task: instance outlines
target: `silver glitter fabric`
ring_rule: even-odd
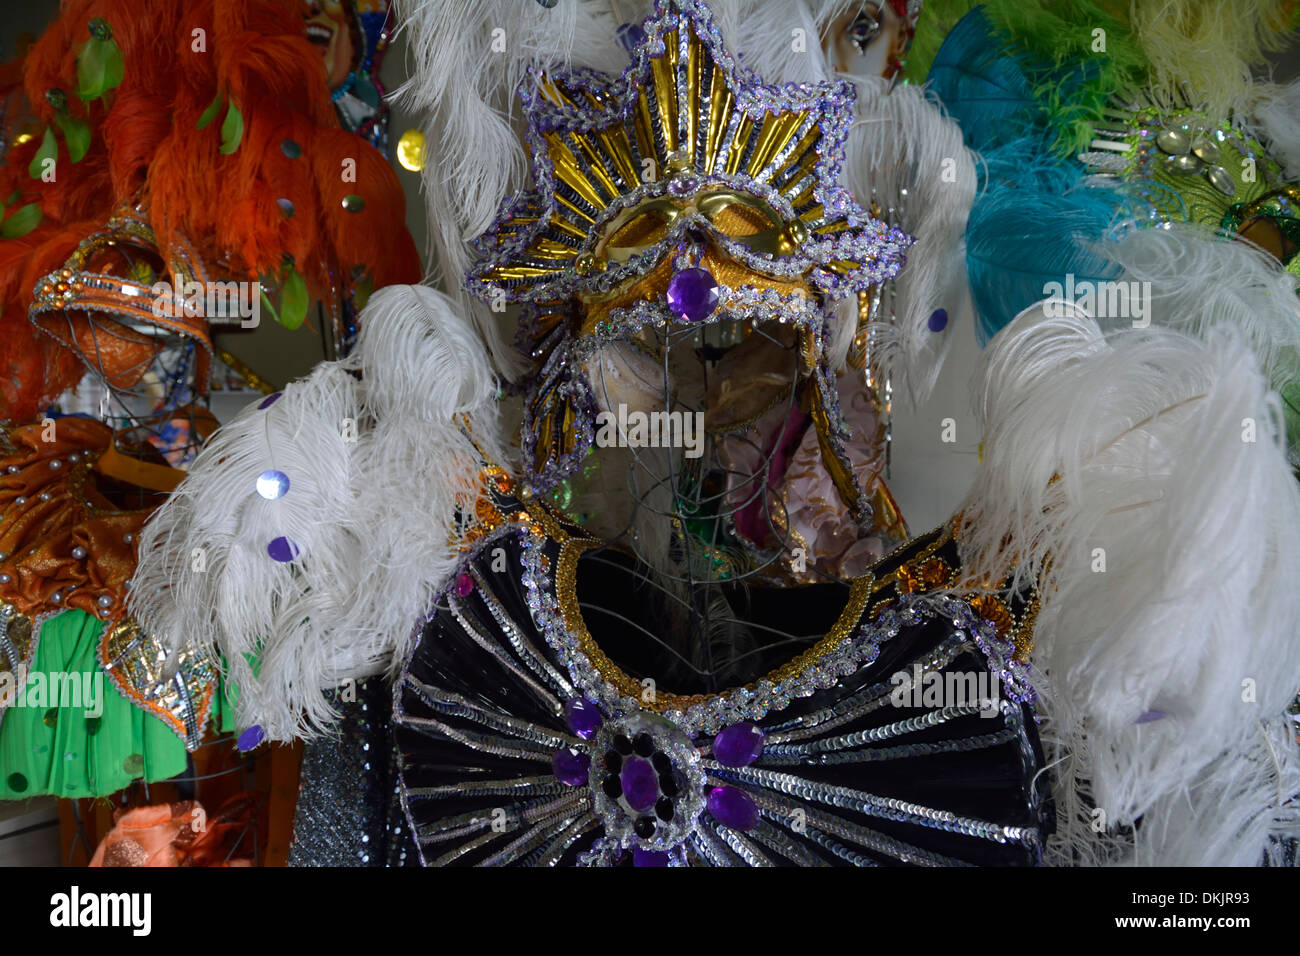
[[[383,680],[376,678],[357,683],[354,701],[335,701],[341,712],[338,737],[319,740],[306,746],[301,766],[298,800],[289,860],[289,866],[395,866],[418,865],[418,859],[400,806],[391,724],[391,690]]]

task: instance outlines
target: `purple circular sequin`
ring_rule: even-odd
[[[552,760],[552,767],[556,777],[567,786],[579,786],[587,783],[591,760],[590,755],[572,748],[565,748],[556,752]]]
[[[258,405],[258,409],[266,409],[281,397],[282,393],[280,392],[274,392],[262,400]]]
[[[637,812],[647,811],[654,806],[659,795],[658,779],[654,769],[649,762],[638,757],[628,757],[623,764],[620,777],[623,795],[630,807]]]
[[[584,739],[588,739],[603,725],[603,717],[595,703],[583,696],[565,701],[565,716],[566,722],[572,731],[578,736]]]
[[[759,810],[750,795],[735,787],[724,785],[710,789],[707,800],[707,808],[711,815],[720,823],[732,829],[745,830],[753,829],[759,821]]]
[[[940,308],[934,311],[930,316],[927,323],[930,331],[936,333],[943,331],[946,327],[948,323],[948,314],[945,309]]]
[[[752,722],[742,722],[730,726],[721,731],[716,737],[713,744],[713,754],[718,761],[727,766],[737,767],[746,766],[754,762],[763,751],[765,736]]]
[[[300,553],[296,544],[287,537],[281,536],[273,539],[267,546],[267,554],[277,562],[285,563],[293,561]]]
[[[697,268],[690,268],[676,272],[666,289],[666,298],[669,309],[684,321],[693,322],[700,321],[709,316],[717,307],[719,300],[719,288],[714,276],[705,269]]]
[[[246,752],[254,749],[262,743],[265,738],[265,734],[260,725],[254,725],[242,731],[237,740],[237,747],[242,752]]]

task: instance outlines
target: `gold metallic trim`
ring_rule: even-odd
[[[218,347],[216,351],[218,357],[224,364],[242,378],[247,386],[265,394],[270,394],[278,390],[277,387],[268,382],[256,373],[244,362],[228,350]]]

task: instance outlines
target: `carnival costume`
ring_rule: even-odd
[[[194,452],[218,425],[206,406],[215,330],[244,322],[229,298],[214,312],[212,288],[252,287],[255,302],[290,327],[303,322],[317,299],[336,343],[346,344],[354,306],[372,287],[419,276],[414,246],[403,227],[402,193],[385,158],[354,133],[341,129],[298,3],[123,4],[86,0],[65,5],[60,17],[22,62],[28,108],[4,116],[11,142],[3,171],[9,210],[2,250],[4,352],[3,439],[0,449],[0,667],[16,675],[0,710],[1,789],[5,797],[108,795],[136,779],[159,780],[181,773],[210,728],[224,726],[219,660],[200,652],[172,655],[126,613],[141,526],[181,480]],[[88,417],[48,415],[50,403],[89,372],[122,429]],[[74,707],[36,685],[55,673],[108,683],[98,705],[78,699]]]
[[[989,341],[974,394],[984,434],[977,481],[953,519],[845,576],[840,547],[805,555],[820,584],[793,576],[793,552],[728,517],[679,508],[708,482],[671,453],[632,458],[666,462],[672,486],[618,489],[618,458],[595,438],[616,407],[699,410],[711,441],[742,434],[764,453],[742,478],[774,490],[772,465],[788,452],[787,429],[817,445],[823,481],[859,543],[894,528],[849,455],[840,381],[853,355],[919,399],[938,377],[973,185],[971,153],[927,93],[874,78],[835,82],[818,47],[790,48],[791,16],[815,30],[843,14],[843,4],[762,5],[661,0],[641,25],[612,22],[606,4],[564,3],[520,15],[506,70],[487,56],[499,10],[489,3],[408,10],[421,95],[442,138],[425,174],[448,295],[418,286],[380,290],[365,311],[358,346],[215,434],[180,488],[146,525],[131,606],[142,627],[175,652],[220,652],[239,691],[238,721],[280,740],[328,730],[340,684],[380,672],[392,676],[401,800],[424,864],[805,865],[1278,862],[1295,832],[1300,766],[1286,708],[1296,689],[1300,506],[1269,356],[1254,333],[1228,320],[1104,330],[1083,304],[1035,295]],[[682,568],[739,618],[793,635],[796,651],[751,629],[727,670],[691,668],[711,640],[647,613],[649,586]],[[503,425],[497,371],[519,390],[523,416],[517,457]],[[731,390],[696,384],[671,363],[670,346],[714,373],[730,361]],[[511,355],[496,319],[502,305],[521,305],[524,355]],[[959,704],[924,691],[964,675],[984,689]],[[512,129],[503,95],[518,80],[527,129]],[[258,495],[257,478],[272,469],[287,476],[282,495]],[[660,493],[672,500],[658,524],[643,518]],[[935,150],[953,146],[949,192]],[[200,576],[187,558],[202,543],[211,559]],[[893,321],[871,299],[892,287]],[[609,536],[624,508],[634,533]]]

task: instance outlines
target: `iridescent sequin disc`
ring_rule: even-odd
[[[256,484],[258,494],[265,499],[274,500],[279,498],[286,494],[290,486],[290,480],[286,474],[277,470],[267,470],[258,477]]]

